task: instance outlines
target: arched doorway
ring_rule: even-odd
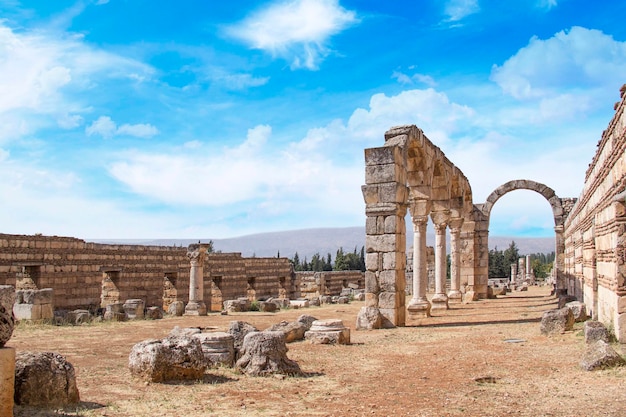
[[[563,226],[569,210],[573,204],[572,199],[562,199],[558,197],[553,189],[544,184],[530,180],[512,180],[498,187],[487,197],[486,202],[477,206],[482,215],[483,229],[487,231],[483,244],[484,245],[480,253],[484,258],[483,262],[488,264],[488,234],[489,224],[492,208],[497,201],[506,194],[512,191],[519,190],[528,190],[536,192],[542,196],[547,200],[551,207],[554,220],[555,242],[555,266],[556,288],[557,294],[567,294],[567,283],[565,279],[564,268],[564,247]]]

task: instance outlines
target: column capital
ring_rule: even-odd
[[[460,232],[460,230],[464,222],[464,218],[450,218],[447,223],[451,230],[451,233],[456,233]]]
[[[430,214],[436,229],[439,227],[443,227],[445,229],[450,218],[450,211],[448,210],[443,210],[439,211],[431,212]]]
[[[419,199],[413,198],[408,201],[409,210],[411,214],[414,218],[421,216],[428,216],[431,210],[432,206],[432,201],[423,199]]]

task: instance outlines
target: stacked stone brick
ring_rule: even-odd
[[[55,309],[95,309],[130,299],[142,299],[146,306],[158,306],[166,310],[173,301],[188,301],[190,265],[186,247],[166,246],[118,245],[91,243],[77,238],[36,235],[32,236],[0,234],[0,285],[13,285],[18,290],[37,290],[53,288]],[[251,279],[254,283],[256,297],[277,297],[283,282],[290,291],[293,280],[290,262],[285,258],[244,258],[238,253],[211,253],[206,258],[203,270],[204,298],[214,312],[223,309],[218,295],[225,299],[248,296],[248,286]],[[216,295],[217,303],[211,303],[212,295]]]
[[[565,224],[564,233],[564,252],[565,281],[568,293],[583,301],[592,312],[592,316],[613,328],[617,337],[622,343],[626,342],[626,116],[624,112],[626,105],[626,85],[621,88],[621,99],[615,106],[615,114],[598,143],[597,150],[587,170],[583,189]]]

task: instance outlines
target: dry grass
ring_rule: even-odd
[[[9,344],[19,350],[58,351],[75,365],[82,402],[76,410],[40,411],[16,407],[15,416],[67,415],[72,416],[395,416],[626,416],[626,368],[593,372],[582,371],[577,365],[585,348],[579,325],[573,332],[547,339],[539,334],[539,320],[543,311],[556,307],[556,300],[548,296],[546,288],[532,288],[528,293],[516,293],[494,300],[485,300],[467,305],[451,304],[452,308],[414,326],[387,330],[351,332],[352,346],[313,345],[306,342],[290,343],[288,357],[297,361],[308,376],[297,378],[250,378],[226,368],[207,372],[204,381],[187,384],[148,384],[130,377],[127,366],[128,354],[135,343],[145,339],[163,337],[175,326],[199,326],[225,330],[231,320],[245,320],[262,329],[282,320],[292,320],[304,313],[320,318],[339,318],[352,328],[361,303],[316,307],[303,310],[284,310],[276,314],[244,313],[193,318],[186,317],[122,323],[104,323],[72,327],[19,325]],[[520,339],[524,342],[510,343],[506,339]]]

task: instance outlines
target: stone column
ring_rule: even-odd
[[[190,261],[190,278],[189,301],[185,308],[185,312],[184,315],[193,316],[201,316],[207,314],[207,308],[203,300],[204,292],[203,265],[207,249],[206,245],[198,244],[191,244],[188,248],[187,256]]]
[[[427,279],[428,281],[427,272],[426,235],[426,230],[428,219],[427,215],[414,215],[413,220],[414,241],[413,245],[413,296],[407,308],[408,315],[412,317],[430,317],[431,305],[426,297]]]
[[[525,264],[526,267],[525,276],[526,281],[530,284],[532,283],[532,271],[530,255],[526,255]]]
[[[517,273],[517,265],[516,263],[512,263],[510,266],[510,281],[511,285],[515,285]]]
[[[519,257],[518,262],[518,281],[521,285],[525,280],[525,273],[526,269],[525,262],[525,257]]]
[[[448,298],[445,292],[446,277],[447,273],[446,250],[446,232],[449,215],[449,211],[431,212],[431,217],[434,223],[435,231],[435,293],[431,300],[431,310],[442,309],[448,309]]]
[[[451,281],[450,290],[448,294],[448,300],[461,301],[462,297],[460,290],[461,269],[460,260],[461,251],[460,246],[460,239],[461,229],[464,219],[462,218],[454,218],[449,221],[451,236],[450,242],[451,246],[450,257],[451,255],[451,272],[450,270]]]

